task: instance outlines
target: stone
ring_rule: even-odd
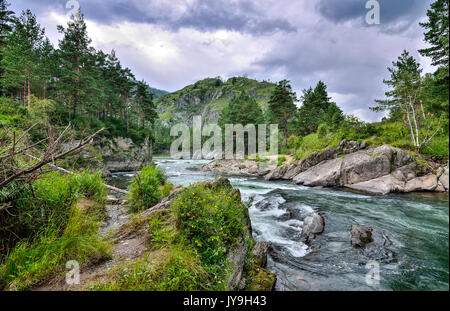
[[[438,180],[436,175],[432,174],[428,174],[428,175],[420,177],[415,178],[407,182],[405,186],[405,192],[427,191],[433,191],[437,188],[438,184]]]
[[[298,175],[293,179],[294,183],[307,186],[322,186],[331,187],[339,185],[339,181],[341,176],[340,171],[341,171],[342,159],[338,158],[323,162],[303,172]]]
[[[404,192],[404,187],[405,183],[399,180],[392,175],[386,175],[381,177],[367,181],[356,184],[346,185],[347,188],[359,191],[370,194],[379,195],[384,195],[388,194],[392,192]]]
[[[308,243],[312,240],[318,235],[322,234],[324,230],[325,224],[324,218],[319,214],[317,213],[312,213],[312,214],[306,217],[303,222],[302,232],[301,236],[301,240],[306,243]]]
[[[351,229],[351,242],[352,246],[359,248],[363,248],[369,243],[373,242],[373,238],[372,235],[373,229],[369,227],[362,225],[353,225]]]
[[[342,178],[341,184],[354,184],[367,181],[387,175],[391,172],[392,167],[391,162],[393,155],[393,149],[387,145],[366,151],[360,151],[345,156],[341,173],[342,174],[341,178]]]
[[[289,165],[281,165],[273,170],[264,177],[265,180],[279,180],[283,178],[289,167]]]
[[[445,170],[441,175],[439,178],[439,181],[447,192],[449,189],[449,173],[448,169],[445,169]]]

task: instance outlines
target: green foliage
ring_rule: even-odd
[[[230,187],[225,187],[211,188],[202,184],[197,184],[185,189],[173,203],[172,208],[175,215],[177,228],[181,231],[188,241],[192,241],[193,245],[199,252],[203,262],[207,265],[216,265],[226,264],[226,254],[230,246],[236,242],[236,237],[243,233],[246,223],[246,208],[241,201],[239,193]]]
[[[303,94],[301,98],[302,104],[298,114],[298,125],[297,132],[303,136],[317,132],[319,125],[324,123],[329,125],[334,129],[340,127],[344,117],[342,110],[335,103],[330,101],[332,99],[328,96],[327,87],[322,81],[319,81],[314,90],[310,87],[309,89],[303,90]]]
[[[425,41],[431,46],[427,48],[419,50],[421,55],[431,57],[433,66],[439,67],[436,73],[440,80],[444,80],[448,88],[449,76],[449,9],[449,0],[437,0],[431,4],[431,8],[427,12],[428,21],[419,24],[427,30],[425,34]]]
[[[315,152],[320,152],[328,148],[333,148],[338,146],[341,140],[341,136],[337,133],[331,133],[324,137],[320,138],[318,134],[314,133],[306,136],[302,139],[299,147],[296,151],[295,156],[296,159],[303,159],[307,157],[311,154]]]
[[[74,177],[73,181],[76,185],[80,194],[81,194],[86,198],[94,200],[97,202],[106,202],[107,194],[108,196],[108,191],[101,176],[101,170],[95,173],[91,173],[89,170],[85,170],[80,174]]]
[[[160,187],[166,183],[166,179],[162,171],[159,167],[148,165],[143,167],[139,174],[135,175],[133,179],[130,186],[130,192],[129,196],[130,204],[130,211],[135,212],[142,211],[151,207],[157,203],[162,197],[162,193]]]
[[[253,98],[243,93],[239,95],[234,97],[233,98],[228,105],[224,107],[220,114],[218,124],[223,127],[227,124],[240,124],[244,126],[248,124],[252,124],[256,126],[264,123],[264,118],[262,110],[254,98]]]
[[[328,134],[329,130],[328,126],[325,124],[321,124],[318,128],[317,133],[319,138],[323,138]]]
[[[283,162],[286,162],[286,157],[283,156],[278,158],[277,166],[281,166],[285,163]]]
[[[273,124],[278,124],[283,132],[283,137],[286,139],[288,136],[288,121],[291,120],[297,109],[296,105],[294,104],[297,100],[296,93],[292,91],[292,88],[289,81],[285,80],[281,80],[278,84],[274,90],[270,98],[268,105],[268,117],[269,121]]]
[[[20,239],[25,238],[32,238],[38,231],[51,225],[57,228],[64,228],[67,223],[72,207],[78,199],[83,197],[95,201],[97,205],[93,211],[96,215],[101,215],[101,211],[94,210],[102,206],[105,202],[107,192],[99,173],[93,175],[87,171],[78,176],[72,176],[66,175],[56,172],[48,173],[36,180],[33,184],[33,191],[27,187],[18,192],[12,192],[10,199],[13,203],[14,217],[4,214],[0,215],[0,248],[6,251]]]
[[[98,232],[99,225],[94,217],[84,212],[82,206],[76,206],[72,211],[69,217],[68,222],[60,235],[61,229],[58,223],[51,219],[48,225],[44,227],[38,235],[34,239],[29,241],[23,240],[17,244],[13,250],[9,253],[4,262],[0,267],[0,287],[12,290],[24,290],[29,289],[37,283],[45,279],[65,271],[66,262],[70,260],[76,260],[82,265],[90,261],[96,261],[109,256],[110,245],[100,239]]]

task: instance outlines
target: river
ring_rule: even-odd
[[[228,176],[233,186],[239,188],[244,202],[252,202],[249,212],[252,223],[254,239],[269,242],[271,246],[268,261],[267,269],[278,276],[275,290],[449,290],[449,194],[399,194],[384,196],[368,196],[340,190],[313,188],[298,186],[289,182],[265,181],[257,178]],[[173,160],[169,158],[155,158],[155,163],[163,169],[171,183],[184,186],[214,178],[214,173],[199,171],[200,167],[209,162],[202,160]],[[309,246],[300,242],[302,220],[313,211],[323,214],[326,223],[324,233]],[[350,244],[350,229],[353,224],[363,224],[374,228],[374,242],[368,245],[365,250],[354,249]],[[115,173],[109,182],[120,187],[127,187],[133,175],[132,173]],[[379,265],[379,282],[366,282],[366,274],[375,271]]]

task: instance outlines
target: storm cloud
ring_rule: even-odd
[[[303,89],[314,86],[320,79],[327,84],[330,95],[345,112],[369,121],[379,120],[382,116],[368,110],[376,98],[381,98],[385,90],[381,80],[387,77],[387,68],[405,48],[420,61],[426,72],[433,71],[429,60],[421,57],[416,51],[424,47],[423,32],[418,23],[424,19],[431,0],[379,0],[381,15],[379,25],[366,25],[366,0],[320,0],[316,1],[304,0],[174,0],[168,1],[78,0],[85,17],[94,47],[108,51],[115,49],[123,64],[131,68],[139,79],[144,78],[154,87],[174,91],[205,77],[244,75],[261,80],[278,81],[284,79],[289,79],[300,97]],[[60,37],[56,30],[56,25],[67,23],[67,0],[14,0],[12,8],[17,12],[28,7],[35,13],[56,46]]]

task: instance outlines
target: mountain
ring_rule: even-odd
[[[154,94],[154,98],[156,99],[161,97],[167,94],[169,94],[169,92],[162,90],[150,87],[148,88],[150,92],[150,93]]]
[[[208,78],[201,80],[178,91],[162,96],[156,100],[157,107],[161,120],[165,123],[174,123],[183,122],[191,126],[192,124],[192,117],[196,115],[201,115],[204,123],[217,122],[220,112],[229,102],[235,95],[245,92],[249,95],[254,97],[264,110],[276,85],[270,82],[253,80],[245,77],[233,77],[224,82],[220,77],[217,78]]]

